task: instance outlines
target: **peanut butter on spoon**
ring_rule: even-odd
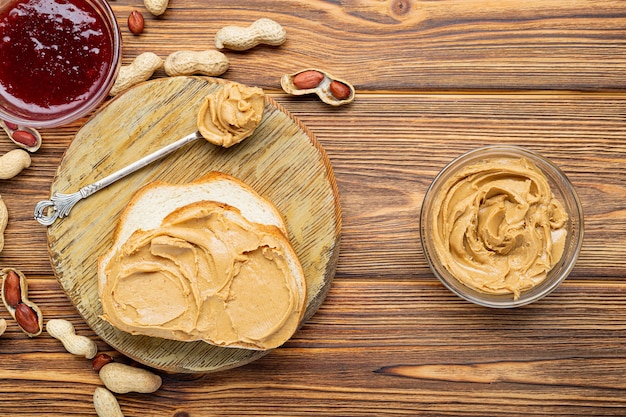
[[[262,120],[265,103],[265,97],[262,89],[257,87],[251,87],[236,83],[228,83],[219,91],[206,97],[197,115],[197,127],[202,136],[208,141],[216,145],[227,148],[240,142],[251,135]]]
[[[187,144],[203,138],[213,144],[227,148],[250,136],[262,121],[265,102],[263,89],[255,87],[249,87],[236,83],[224,84],[223,89],[206,97],[197,115],[197,124],[198,130],[179,139],[119,170],[71,194],[63,193],[56,193],[48,200],[43,200],[36,204],[33,217],[41,224],[45,226],[50,226],[59,218],[68,216],[71,210],[76,203],[134,172],[168,155]]]

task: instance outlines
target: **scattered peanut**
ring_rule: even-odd
[[[4,232],[8,223],[8,211],[5,203],[1,196],[0,197],[0,253],[4,247]]]
[[[129,15],[127,22],[127,25],[131,33],[137,35],[143,32],[144,26],[145,25],[143,16],[138,10],[133,10]]]
[[[122,394],[130,392],[146,393],[150,393],[154,392],[160,388],[162,381],[161,377],[145,369],[135,367],[116,362],[112,362],[103,366],[99,373],[100,378],[107,388],[112,392]]]
[[[273,20],[266,18],[262,18],[257,20],[247,27],[231,26],[227,26],[221,29],[216,33],[215,40],[215,46],[219,49],[225,48],[238,51],[242,51],[250,49],[260,44],[264,44],[274,46],[278,46],[282,44],[286,41],[286,32],[282,26]]]
[[[113,361],[112,357],[109,355],[105,353],[101,353],[94,357],[92,361],[92,369],[96,371],[100,371],[103,366]]]
[[[330,93],[338,100],[345,100],[350,97],[351,91],[349,87],[345,84],[339,81],[333,80],[330,84],[329,89]]]
[[[141,82],[148,80],[153,74],[153,73],[163,65],[163,60],[158,56],[151,52],[145,52],[137,56],[130,65],[124,66],[121,67],[117,78],[109,94],[114,96],[127,89]]]
[[[294,95],[302,95],[314,93],[325,103],[333,106],[337,106],[349,103],[353,101],[355,97],[355,90],[350,84],[345,81],[338,79],[327,73],[321,70],[311,68],[303,70],[293,74],[286,74],[281,77],[281,86],[285,92]]]
[[[15,319],[19,325],[26,333],[31,334],[41,333],[41,326],[39,322],[39,316],[35,310],[31,307],[23,303],[19,303],[15,308]]]
[[[297,88],[301,90],[314,88],[318,86],[324,78],[324,74],[318,71],[314,70],[306,70],[294,76],[292,82]]]
[[[149,12],[155,16],[159,16],[163,14],[166,10],[168,6],[169,0],[144,0],[144,6]]]
[[[5,306],[22,330],[30,337],[38,336],[41,332],[43,327],[43,316],[38,306],[28,299],[28,284],[26,278],[22,272],[13,268],[5,268],[0,271],[0,274],[3,278],[2,293],[2,299]],[[15,276],[19,277],[16,281]],[[17,293],[19,290],[19,298]]]
[[[207,50],[205,51],[178,51],[171,54],[167,57],[164,64],[165,72],[170,76],[174,76],[198,74],[209,76],[217,76],[222,74],[228,70],[229,66],[229,60],[223,53],[213,50]]]
[[[5,131],[13,143],[30,152],[34,152],[38,150],[42,142],[41,134],[35,129],[9,122],[0,119],[0,125]]]
[[[21,289],[20,278],[15,271],[9,270],[5,276],[4,282],[3,284],[4,298],[7,304],[11,307],[16,308],[21,301]]]
[[[60,340],[67,351],[75,355],[83,356],[88,359],[94,358],[97,353],[97,346],[94,341],[85,336],[78,335],[75,333],[75,329],[72,323],[66,320],[60,319],[50,319],[46,325],[46,329],[49,335],[54,338]]]
[[[14,149],[1,156],[0,157],[0,179],[9,179],[14,177],[20,173],[24,169],[31,165],[31,158],[27,151],[20,149]]]
[[[18,130],[19,128],[20,127],[16,124],[11,122],[5,121],[4,120],[5,125],[11,130]]]
[[[97,387],[94,392],[93,397],[93,401],[94,407],[96,412],[99,417],[124,417],[118,402],[113,393],[105,388],[101,387]]]
[[[23,130],[15,130],[12,135],[12,139],[16,142],[22,144],[27,147],[32,147],[37,144],[37,140],[35,136],[30,132]]]
[[[7,323],[5,319],[0,319],[0,336],[2,336],[6,330],[7,326]]]

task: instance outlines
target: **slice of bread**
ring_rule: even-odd
[[[103,318],[119,329],[129,333],[185,341],[202,340],[219,346],[255,349],[270,349],[281,345],[297,330],[306,306],[306,280],[298,258],[288,239],[284,219],[276,207],[243,182],[224,173],[212,172],[195,181],[183,185],[158,182],[150,183],[136,193],[120,216],[110,250],[100,257],[98,265],[98,287],[104,310]],[[268,240],[279,255],[284,258],[288,271],[285,275],[295,292],[289,311],[275,323],[268,325],[281,327],[272,335],[267,335],[263,329],[266,324],[255,318],[257,329],[246,323],[247,330],[233,340],[232,334],[225,338],[214,337],[216,333],[205,328],[212,318],[199,317],[195,326],[182,331],[176,327],[176,320],[154,326],[144,324],[152,320],[145,314],[154,314],[155,318],[163,313],[160,305],[150,307],[151,313],[144,313],[141,325],[117,315],[126,307],[113,300],[116,283],[111,283],[107,274],[109,263],[116,262],[118,253],[133,235],[159,229],[162,225],[171,226],[172,219],[188,218],[198,212],[207,211],[217,212],[226,222],[256,229],[264,242]],[[250,284],[237,282],[238,298],[247,302],[232,303],[228,308],[228,314],[248,314],[254,309],[253,317],[265,317],[263,309],[274,304],[271,299],[264,300],[263,285],[273,285],[274,278],[252,277]],[[266,334],[262,341],[255,340],[254,335]],[[163,305],[168,305],[164,297]],[[237,317],[233,315],[232,320],[236,321]]]
[[[287,236],[286,225],[281,214],[273,204],[259,195],[254,189],[235,177],[219,172],[211,172],[190,183],[184,184],[172,184],[156,181],[149,184],[138,191],[133,197],[124,211],[116,229],[114,240],[118,242],[124,242],[137,229],[147,230],[157,228],[166,216],[176,209],[195,202],[204,200],[220,202],[238,208],[244,217],[252,222],[268,225],[275,225]]]

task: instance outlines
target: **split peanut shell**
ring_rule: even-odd
[[[2,279],[2,289],[1,294],[3,302],[10,315],[15,319],[22,331],[30,337],[38,336],[43,331],[43,316],[41,311],[37,305],[28,299],[28,285],[25,275],[19,270],[12,268],[5,268],[0,271]],[[19,295],[10,295],[15,289],[13,282],[11,289],[7,287],[10,273],[14,273],[19,279]],[[30,316],[28,321],[23,321],[23,312]],[[18,298],[20,299],[11,301],[12,298]],[[37,317],[32,317],[33,313]]]
[[[11,141],[18,146],[32,153],[37,151],[40,147],[42,143],[42,138],[39,132],[35,129],[20,125],[16,125],[0,120],[0,125],[5,131]]]
[[[286,74],[281,77],[281,87],[287,93],[293,95],[300,95],[315,94],[325,103],[334,106],[338,106],[350,103],[355,99],[355,90],[353,86],[345,80],[339,79],[324,71],[313,68],[307,68],[292,74]],[[298,86],[298,76],[300,76],[314,73],[321,74],[321,80],[315,86],[302,85]]]

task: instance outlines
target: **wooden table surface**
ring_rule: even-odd
[[[322,307],[284,346],[245,367],[204,375],[163,375],[163,387],[155,393],[117,395],[125,416],[370,416],[393,415],[626,416],[626,2],[619,0],[498,0],[385,0],[302,1],[172,0],[166,14],[154,19],[139,0],[115,0],[110,3],[122,28],[124,65],[141,52],[152,51],[163,57],[177,50],[213,49],[214,33],[226,24],[247,25],[261,16],[274,19],[288,31],[288,41],[280,47],[258,47],[246,52],[226,52],[231,66],[222,78],[258,86],[310,128],[329,155],[338,184],[343,214],[342,246],[334,282]],[[425,191],[436,174],[452,157],[489,143],[520,145],[544,155],[560,166],[577,188],[585,214],[585,238],[578,262],[568,279],[551,295],[531,305],[511,310],[494,310],[473,305],[452,294],[430,273],[420,244],[418,216]],[[0,265],[22,270],[29,279],[31,299],[41,307],[45,318],[65,318],[75,324],[78,333],[96,339],[101,352],[117,355],[86,325],[53,276],[46,245],[46,230],[33,219],[34,204],[49,197],[49,189],[63,153],[87,118],[63,127],[41,130],[45,143],[32,157],[32,165],[14,179],[0,181],[0,192],[10,214]],[[0,416],[95,416],[91,395],[101,383],[88,360],[68,354],[59,342],[44,333],[30,340],[3,309],[9,327],[0,340]],[[314,66],[355,84],[357,99],[348,106],[332,108],[313,97],[289,97],[280,89],[280,75]],[[146,19],[144,33],[135,37],[126,28],[126,18],[136,8]],[[15,148],[1,132],[0,152]]]

